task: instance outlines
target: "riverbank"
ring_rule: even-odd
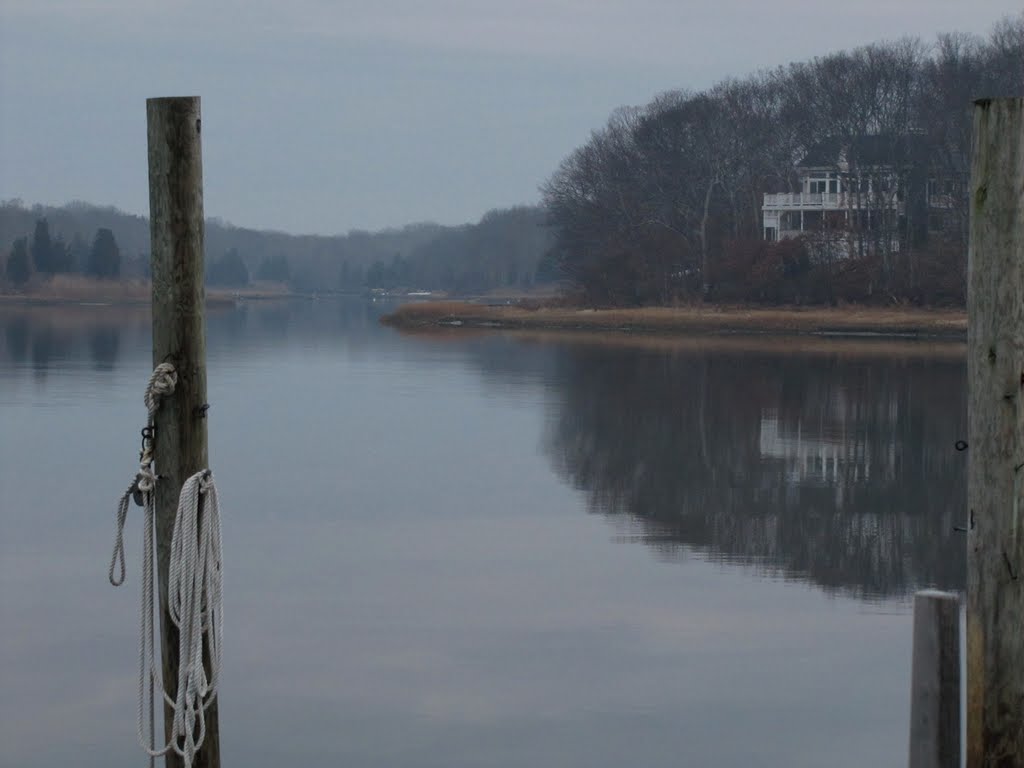
[[[698,306],[598,310],[556,307],[489,306],[464,302],[422,302],[402,305],[394,312],[381,318],[383,323],[400,329],[426,331],[433,329],[472,328],[567,331],[590,331],[671,335],[678,334],[754,334],[962,339],[966,337],[967,319],[965,310],[860,307],[816,308],[793,307],[769,308]]]
[[[119,305],[148,304],[151,299],[151,286],[149,281],[139,279],[127,280],[102,280],[75,275],[58,275],[44,281],[31,282],[18,292],[0,293],[0,305],[19,305],[114,304]],[[270,283],[259,283],[242,288],[210,288],[206,290],[207,303],[211,305],[229,305],[241,300],[259,300],[289,298],[295,295],[284,284]]]

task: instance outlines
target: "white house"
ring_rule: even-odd
[[[800,191],[763,194],[763,238],[770,241],[801,236],[812,236],[841,245],[837,252],[863,250],[866,244],[895,251],[906,241],[923,241],[929,231],[941,228],[943,219],[935,212],[954,207],[957,188],[950,176],[936,174],[930,166],[924,136],[904,136],[868,135],[853,141],[827,140],[812,147],[795,166]]]

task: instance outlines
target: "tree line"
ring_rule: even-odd
[[[462,293],[484,292],[495,288],[524,288],[554,279],[554,274],[544,269],[544,257],[552,242],[545,212],[536,205],[489,211],[478,223],[452,227],[426,223],[375,232],[355,230],[340,236],[301,236],[233,227],[213,218],[206,222],[206,279],[210,286],[241,287],[256,281],[280,283],[302,292],[359,291],[376,288],[441,290]],[[27,206],[15,200],[0,203],[0,243],[10,244],[6,254],[0,249],[0,274],[10,286],[22,286],[34,273],[43,278],[64,272],[106,277],[149,278],[149,230],[146,218],[79,202],[59,207]],[[101,246],[116,245],[119,257],[117,267],[101,268],[90,261],[91,246],[77,233],[92,227],[105,232]],[[48,253],[38,264],[31,254]]]
[[[477,223],[454,227],[425,222],[377,232],[354,230],[340,236],[297,235],[240,228],[212,218],[206,224],[207,278],[211,285],[240,286],[255,280],[278,282],[304,292],[406,288],[472,293],[561,281],[575,297],[591,305],[667,304],[692,299],[786,303],[895,300],[931,304],[964,304],[968,221],[966,177],[974,97],[1024,94],[1024,13],[998,21],[987,38],[952,32],[927,45],[915,37],[874,44],[724,81],[702,92],[671,90],[642,107],[620,109],[562,162],[541,188],[541,205],[490,211]],[[32,276],[74,272],[107,277],[148,277],[149,228],[146,218],[78,202],[60,207],[25,206],[15,199],[0,204],[0,262],[6,284],[21,285]],[[798,191],[796,164],[824,146],[850,149],[867,139],[882,150],[898,177],[883,178],[875,162],[850,152],[844,160],[871,194],[900,198],[901,214],[863,225],[855,217],[842,222],[823,216],[799,238],[768,241],[762,235],[764,193]],[[936,183],[945,202],[939,211],[928,208]],[[96,232],[91,245],[77,233]]]
[[[930,46],[913,37],[870,45],[722,82],[703,92],[673,91],[660,95],[644,107],[619,109],[588,141],[570,154],[542,187],[542,197],[553,231],[552,264],[580,297],[589,304],[664,304],[691,298],[783,302],[898,299],[926,303],[963,303],[965,287],[967,216],[966,174],[969,157],[973,98],[1024,94],[1024,15],[999,20],[986,38],[960,33],[942,34]],[[906,215],[872,230],[873,241],[862,231],[850,258],[835,258],[826,241],[835,236],[828,221],[801,239],[772,243],[762,239],[763,193],[799,191],[795,163],[824,143],[853,148],[866,137],[887,141],[892,166],[910,174],[924,161],[931,179],[916,179],[919,186],[942,178],[947,199],[939,217],[906,200]],[[903,194],[916,180],[896,178],[891,194]]]
[[[51,236],[47,219],[43,218],[36,221],[31,238],[24,236],[15,239],[4,263],[4,276],[7,282],[15,286],[25,285],[35,273],[45,278],[58,274],[79,273],[99,278],[118,278],[121,272],[121,254],[113,233],[108,227],[97,229],[90,246],[77,231],[68,243],[62,235]]]
[[[149,278],[149,260],[143,255],[133,259],[123,268],[121,250],[111,228],[99,227],[89,245],[76,230],[69,243],[61,233],[51,234],[48,220],[44,217],[36,220],[31,236],[25,235],[14,239],[0,274],[8,284],[16,288],[24,286],[35,276],[44,280],[59,274],[79,274],[94,278],[115,280],[124,276]],[[213,286],[244,286],[250,283],[249,268],[236,248],[230,248],[220,256],[208,260],[206,266],[206,281]],[[287,282],[289,278],[287,258],[280,256],[264,260],[260,265],[257,273],[260,279]]]
[[[341,284],[350,287],[355,283],[383,289],[412,288],[468,294],[483,292],[497,288],[528,289],[539,283],[551,282],[556,276],[546,269],[544,258],[552,243],[544,211],[537,207],[522,206],[488,212],[478,223],[445,229],[432,239],[414,248],[407,254],[396,253],[390,260],[377,259],[362,275],[353,271],[346,261],[342,265]]]

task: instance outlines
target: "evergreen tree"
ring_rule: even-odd
[[[55,273],[52,256],[52,243],[46,218],[37,219],[31,245],[31,251],[32,261],[36,271],[45,274],[51,274]]]
[[[102,278],[116,278],[120,276],[121,262],[120,252],[113,234],[111,230],[106,228],[99,228],[95,236],[89,258],[89,266],[88,271],[91,275]]]
[[[16,239],[7,260],[6,265],[6,278],[12,284],[20,286],[27,282],[31,273],[28,247],[26,237]]]

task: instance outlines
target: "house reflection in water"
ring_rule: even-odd
[[[842,507],[845,493],[852,484],[869,484],[872,480],[872,471],[876,481],[893,482],[897,475],[897,453],[896,428],[899,418],[899,400],[892,395],[882,404],[873,404],[873,418],[876,424],[887,425],[893,436],[886,442],[869,441],[868,436],[859,426],[865,420],[864,404],[848,398],[846,390],[839,388],[822,408],[816,419],[808,419],[802,414],[790,422],[783,419],[777,407],[762,408],[759,431],[759,454],[764,459],[772,459],[784,462],[786,482],[826,485],[835,489],[837,507]]]

